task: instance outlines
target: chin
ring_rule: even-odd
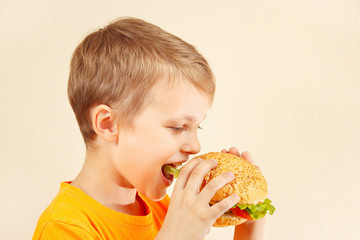
[[[145,196],[153,201],[161,201],[166,195],[166,188],[164,191],[158,192],[153,192],[149,194],[144,194],[144,196]]]

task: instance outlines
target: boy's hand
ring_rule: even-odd
[[[199,190],[205,175],[213,168],[217,165],[217,161],[213,160],[191,159],[181,170],[175,185],[166,217],[162,227],[156,239],[203,239],[205,235],[209,232],[216,219],[238,202],[239,198],[235,193],[229,197],[210,207],[209,203],[216,191],[232,180],[235,176],[232,174],[223,174],[214,179],[200,191]]]
[[[248,221],[242,224],[235,226],[234,239],[235,240],[258,240],[262,239],[265,226],[265,218],[261,218],[263,219],[252,221]],[[229,153],[243,158],[248,161],[252,163],[261,171],[260,167],[256,166],[249,152],[243,152],[240,154],[237,148],[233,147],[228,150],[224,149],[220,152],[227,153]]]
[[[228,150],[224,149],[220,152],[224,153],[228,153],[241,157],[246,160],[254,164],[259,170],[260,171],[261,171],[260,167],[256,165],[251,156],[249,152],[245,151],[240,154],[240,153],[237,148],[233,147],[232,147]]]

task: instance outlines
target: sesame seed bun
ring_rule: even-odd
[[[195,158],[208,159],[214,159],[218,161],[218,165],[206,175],[201,186],[201,189],[210,181],[214,178],[229,171],[233,172],[235,176],[234,180],[227,184],[222,188],[217,191],[210,202],[210,204],[215,204],[218,202],[234,193],[238,194],[240,198],[238,204],[254,205],[265,201],[268,195],[267,188],[267,183],[264,177],[254,164],[242,158],[232,154],[216,152],[211,152],[206,154],[198,156]],[[240,217],[233,213],[226,213],[217,219],[213,226],[218,227],[222,227],[241,224],[247,220]]]

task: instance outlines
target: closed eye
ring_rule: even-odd
[[[171,127],[172,130],[176,132],[181,132],[185,130],[185,128],[183,127]]]
[[[174,132],[179,133],[184,131],[187,129],[184,127],[170,127],[170,130],[171,128]],[[204,129],[200,126],[196,127],[201,130]]]

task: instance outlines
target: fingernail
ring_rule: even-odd
[[[239,201],[240,199],[241,198],[237,195],[239,194],[234,194],[236,201]]]
[[[226,173],[229,178],[233,179],[235,176],[233,172],[230,171]]]

